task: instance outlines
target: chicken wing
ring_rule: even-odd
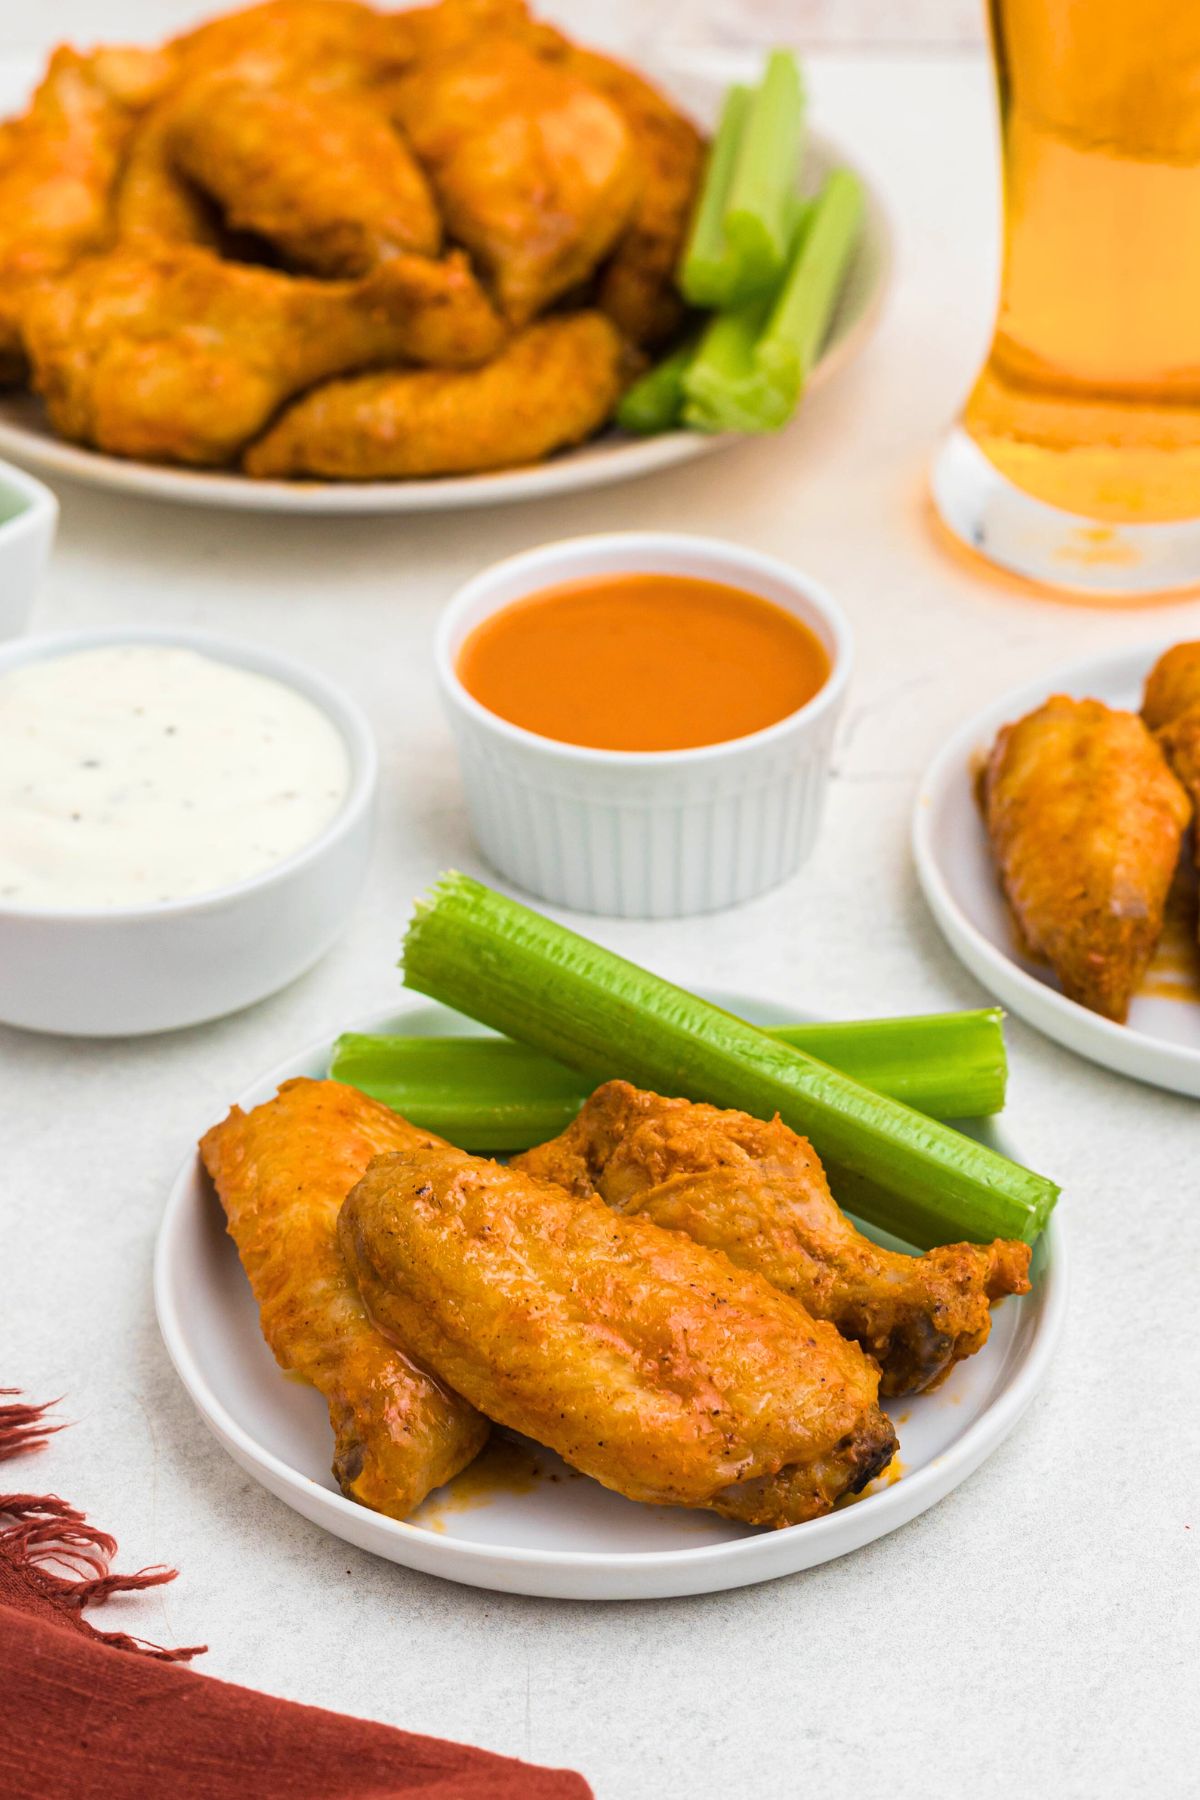
[[[708,1508],[744,1522],[776,1526],[816,1517],[883,1470],[895,1452],[895,1434],[876,1404],[878,1373],[858,1349],[754,1274],[645,1219],[615,1216],[596,1196],[577,1198],[510,1168],[445,1149],[381,1156],[349,1195],[339,1221],[339,1241],[372,1321],[496,1421],[550,1446],[581,1471],[636,1501]]]
[[[985,821],[1005,892],[1030,951],[1048,959],[1068,997],[1117,1022],[1123,1022],[1161,934],[1166,902],[1192,808],[1148,729],[1135,714],[1112,710],[1101,702],[1058,695],[999,734],[981,779],[980,794]]]
[[[622,1080],[599,1087],[563,1135],[515,1159],[515,1166],[578,1195],[596,1194],[621,1215],[636,1214],[723,1253],[739,1266],[755,1271],[861,1346],[882,1369],[882,1392],[894,1395],[929,1389],[986,1342],[990,1327],[990,1302],[1028,1289],[1029,1247],[1021,1243],[955,1244],[915,1257],[884,1250],[860,1234],[836,1205],[812,1145],[776,1119],[769,1123],[735,1112],[640,1091]]]
[[[266,269],[224,262],[199,246],[127,247],[77,264],[67,275],[32,292],[22,314],[22,328],[37,387],[45,396],[52,423],[63,435],[122,456],[214,465],[230,462],[292,395],[336,374],[405,359],[449,366],[472,365],[496,353],[504,330],[461,257],[441,262],[398,256],[357,284],[295,278]]]
[[[596,302],[631,342],[648,347],[660,346],[677,332],[685,314],[675,279],[703,170],[704,140],[694,124],[644,78],[619,62],[578,47],[551,28],[539,28],[540,53],[570,69],[615,104],[631,132],[640,178],[639,193],[630,220],[600,276]]]
[[[631,135],[617,107],[567,69],[552,65],[515,39],[491,36],[473,46],[417,64],[391,88],[391,110],[430,176],[450,237],[467,247],[492,282],[502,309],[514,324],[523,324],[589,276],[624,231],[638,197],[639,175]]]
[[[441,224],[425,177],[388,119],[360,98],[228,78],[190,84],[171,107],[167,141],[174,166],[218,204],[227,226],[259,235],[282,252],[290,266],[324,276],[362,276],[399,251],[435,256],[441,246]]]
[[[338,1247],[335,1222],[344,1197],[378,1153],[439,1143],[356,1090],[331,1081],[296,1080],[285,1083],[275,1098],[246,1114],[236,1107],[201,1140],[201,1156],[216,1188],[258,1305],[263,1334],[280,1367],[302,1376],[327,1402],[335,1439],[333,1474],[347,1497],[396,1518],[405,1518],[433,1488],[450,1479],[473,1459],[489,1434],[487,1420],[381,1337],[368,1320]]]
[[[391,371],[331,382],[298,399],[244,455],[244,468],[254,476],[310,476],[355,480],[460,474],[532,463],[592,435],[611,417],[623,384],[624,348],[609,321],[596,312],[540,320],[513,339],[492,363],[471,372]]]
[[[1147,680],[1142,709],[1142,719],[1154,733],[1174,773],[1190,797],[1195,816],[1200,817],[1200,640],[1176,645],[1160,657]],[[1200,868],[1200,835],[1198,831],[1193,847],[1195,861]]]
[[[138,52],[116,63],[114,53],[102,53],[108,63],[59,48],[25,115],[6,124],[0,143],[0,380],[17,380],[24,369],[18,319],[23,296],[30,283],[68,267],[77,257],[104,244],[110,232],[110,203],[124,148],[137,114],[130,106],[127,86],[117,84],[118,75],[127,83]],[[148,67],[157,67],[148,51]]]

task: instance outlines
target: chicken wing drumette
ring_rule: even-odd
[[[813,1146],[782,1123],[643,1091],[619,1080],[599,1087],[564,1134],[516,1159],[517,1166],[579,1194],[597,1194],[621,1215],[636,1214],[724,1253],[739,1266],[754,1270],[862,1346],[881,1368],[884,1394],[901,1394],[933,1387],[988,1339],[991,1303],[1028,1289],[1029,1247],[1015,1242],[940,1246],[919,1257],[887,1251],[860,1234],[837,1206]]]
[[[346,1496],[393,1517],[405,1518],[433,1488],[454,1477],[480,1450],[489,1430],[486,1419],[379,1335],[368,1319],[338,1246],[335,1226],[342,1201],[375,1156],[399,1148],[438,1144],[385,1107],[341,1083],[297,1079],[284,1084],[276,1097],[245,1115],[238,1107],[204,1136],[200,1148],[258,1304],[263,1334],[280,1367],[298,1374],[326,1399],[335,1436],[333,1472]]]
[[[1135,714],[1112,709],[1099,701],[1057,696],[1000,733],[979,782],[982,811],[1004,890],[1029,950],[1050,962],[1068,998],[1121,1023],[1162,933],[1165,907],[1191,811],[1188,798],[1145,724]]]
[[[397,256],[360,282],[320,281],[223,261],[200,246],[129,246],[79,263],[67,274],[32,291],[22,312],[22,329],[37,388],[44,394],[52,422],[63,435],[121,456],[204,465],[229,463],[292,395],[334,375],[402,360],[452,367],[470,366],[495,355],[505,331],[463,260]]]
[[[339,1241],[372,1320],[492,1418],[556,1450],[571,1464],[629,1499],[706,1508],[749,1523],[783,1526],[826,1513],[842,1494],[859,1490],[891,1460],[897,1440],[876,1403],[879,1373],[856,1346],[755,1275],[647,1219],[616,1216],[594,1195],[576,1197],[519,1171],[446,1149],[381,1156],[347,1199],[339,1221]]]

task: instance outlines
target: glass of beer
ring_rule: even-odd
[[[1200,0],[989,0],[1002,137],[1004,250],[999,310],[989,357],[933,470],[934,499],[944,521],[966,544],[1000,565],[1040,582],[1106,597],[1148,594],[1200,584]]]

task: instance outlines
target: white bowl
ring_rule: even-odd
[[[485,857],[511,882],[546,901],[575,910],[631,917],[669,917],[715,910],[743,901],[783,881],[799,867],[812,848],[822,813],[834,732],[850,673],[853,646],[846,618],[822,587],[779,561],[728,543],[683,534],[648,532],[603,535],[554,543],[507,559],[487,569],[458,592],[442,617],[435,646],[439,681],[458,747],[473,830]],[[798,711],[762,731],[715,745],[669,752],[614,752],[564,744],[514,725],[491,713],[467,692],[455,669],[464,640],[481,621],[515,601],[557,584],[591,576],[632,572],[678,574],[739,586],[788,610],[812,629],[830,656],[830,675],[816,696]]]
[[[227,1014],[275,992],[313,965],[340,934],[361,889],[370,855],[378,761],[369,725],[351,699],[317,673],[264,649],[191,630],[134,625],[24,639],[0,647],[0,670],[47,657],[124,642],[181,646],[284,683],[317,705],[340,731],[350,759],[350,785],[341,809],[318,836],[278,864],[242,882],[190,898],[125,908],[20,908],[0,902],[0,1021],[45,1032],[102,1037],[134,1035],[187,1026]]]
[[[0,640],[15,636],[26,630],[34,599],[53,545],[58,515],[58,501],[42,482],[6,463],[0,463]]]

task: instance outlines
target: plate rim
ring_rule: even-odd
[[[920,777],[912,814],[911,844],[919,882],[926,901],[949,946],[977,979],[1044,1035],[1082,1056],[1127,1077],[1193,1097],[1200,1095],[1200,1050],[1155,1036],[1138,1027],[1118,1024],[1095,1014],[1030,973],[983,932],[954,897],[934,845],[934,829],[941,812],[976,749],[992,739],[1002,724],[1017,718],[1058,692],[1090,698],[1084,690],[1099,680],[1119,678],[1137,669],[1142,680],[1165,649],[1180,641],[1177,635],[1057,666],[1048,674],[1013,687],[960,723],[938,747]],[[1161,1066],[1156,1069],[1138,1066],[1142,1057]]]
[[[541,500],[612,485],[681,465],[747,441],[742,434],[677,430],[646,438],[631,436],[613,444],[606,456],[583,460],[603,437],[535,464],[471,475],[363,482],[256,480],[223,470],[182,467],[118,457],[75,444],[5,417],[5,393],[0,391],[0,453],[20,467],[71,479],[98,491],[239,512],[307,516],[420,515]],[[861,313],[845,333],[831,343],[812,369],[806,392],[815,392],[859,355],[874,336],[895,284],[896,234],[877,184],[836,135],[816,128],[809,134],[809,147],[821,164],[834,162],[851,170],[863,186],[866,228],[862,242],[869,245],[877,273]],[[690,80],[716,83],[716,78],[681,64],[660,74],[663,85]],[[30,402],[27,390],[16,390],[21,406]]]
[[[1064,1231],[1056,1209],[1043,1235],[1045,1262],[1034,1329],[1028,1349],[999,1392],[951,1445],[920,1469],[846,1510],[776,1531],[685,1549],[616,1552],[522,1548],[458,1539],[376,1513],[313,1481],[256,1441],[230,1413],[208,1383],[179,1324],[168,1288],[173,1270],[173,1238],[182,1225],[198,1163],[195,1150],[188,1155],[173,1180],[156,1239],[153,1270],[154,1303],[160,1333],[178,1377],[208,1427],[231,1455],[284,1502],[292,1504],[279,1489],[315,1493],[349,1524],[361,1523],[363,1515],[398,1544],[420,1545],[436,1563],[440,1549],[448,1560],[474,1568],[473,1576],[444,1572],[447,1578],[493,1587],[485,1575],[498,1564],[518,1574],[535,1568],[561,1574],[685,1573],[710,1566],[715,1574],[763,1558],[764,1545],[784,1543],[791,1532],[802,1531],[805,1545],[819,1546],[830,1538],[856,1537],[831,1553],[838,1556],[889,1532],[931,1506],[972,1473],[1011,1431],[1040,1387],[1059,1340],[1069,1293]],[[233,1104],[250,1106],[263,1088],[289,1078],[303,1062],[327,1054],[332,1040],[326,1032],[248,1084]],[[406,991],[386,1006],[375,1008],[340,1029],[354,1032],[432,1003]],[[753,996],[713,988],[712,999],[746,1008]],[[861,1528],[868,1520],[880,1527],[861,1537]]]

